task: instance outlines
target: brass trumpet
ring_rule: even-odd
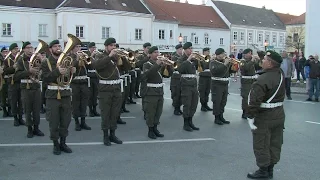
[[[83,61],[84,63],[88,65],[91,64],[91,60],[89,56],[83,51],[79,51],[76,53],[79,58],[79,61]]]
[[[119,56],[129,58],[129,52],[121,49],[116,49],[116,54]]]
[[[237,59],[233,58],[226,57],[225,59],[231,60],[230,61],[230,63],[235,64],[239,64],[241,61]]]
[[[190,55],[194,57],[192,58],[194,58],[199,61],[203,61],[208,62],[210,61],[210,55],[204,56],[206,55],[202,55],[196,52],[194,52]]]
[[[170,65],[170,66],[175,64],[175,62],[171,60],[170,60],[167,58],[163,56],[157,56],[157,60],[161,60],[165,65]]]

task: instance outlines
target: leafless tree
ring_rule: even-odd
[[[305,28],[302,26],[298,26],[294,27],[290,27],[289,31],[287,33],[288,35],[286,39],[286,45],[288,48],[292,48],[297,49],[298,53],[301,51],[303,51],[305,47]]]

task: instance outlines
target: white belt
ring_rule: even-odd
[[[97,71],[95,70],[88,70],[89,73],[95,73]]]
[[[123,92],[123,80],[122,79],[119,79],[115,80],[99,80],[99,83],[102,84],[109,85],[113,85],[120,84],[121,86],[121,92]]]
[[[210,72],[210,69],[206,69],[202,72]]]
[[[173,74],[180,74],[179,71],[174,71]]]
[[[196,78],[196,75],[194,74],[182,74],[181,77],[186,78]]]
[[[59,90],[57,89],[62,90],[68,90],[72,89],[68,86],[64,87],[51,85],[50,86],[49,84],[47,89],[52,90]]]
[[[156,88],[163,87],[164,85],[164,83],[147,83],[147,87],[151,87]]]
[[[13,75],[13,74],[9,75],[5,75],[4,78],[6,79],[14,76]]]
[[[140,68],[135,68],[135,70],[140,70]]]
[[[279,102],[275,103],[261,103],[260,107],[263,108],[272,108],[279,107],[283,105],[283,102]]]
[[[257,75],[253,75],[255,76],[241,76],[241,78],[246,79],[257,79]]]
[[[28,79],[21,79],[21,83],[33,83],[33,81]]]
[[[75,76],[74,79],[76,80],[80,80],[87,79],[87,76]]]
[[[229,78],[225,78],[215,77],[211,77],[212,80],[223,81],[229,81]]]

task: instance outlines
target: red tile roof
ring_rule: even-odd
[[[299,17],[300,16],[298,16],[287,14],[280,13],[276,12],[276,14],[282,22],[286,25],[295,19]]]
[[[213,8],[208,6],[198,5],[168,1],[160,0],[144,0],[144,1],[148,7],[152,12],[157,20],[172,21],[177,21],[180,25],[204,27],[228,29],[228,27],[225,22],[224,22]]]
[[[287,25],[302,24],[305,24],[305,14],[307,13],[304,13],[299,16],[293,19],[289,22],[288,21]]]

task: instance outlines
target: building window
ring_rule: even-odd
[[[248,41],[251,42],[252,42],[253,36],[254,35],[250,32],[249,34],[248,32]]]
[[[170,30],[170,39],[174,38],[173,37],[173,30]]]
[[[47,25],[45,24],[39,24],[39,37],[43,37],[48,35],[47,34],[46,28],[47,30]]]
[[[102,27],[102,39],[106,39],[110,37],[110,28],[108,27]]]
[[[58,39],[62,39],[62,26],[58,26]]]
[[[84,26],[76,26],[76,37],[80,38],[84,38]]]
[[[277,42],[277,39],[275,33],[272,37],[272,42],[275,43]]]
[[[238,40],[238,32],[233,32],[233,40]]]
[[[196,37],[194,39],[195,44],[199,44],[199,39],[200,38]]]
[[[142,40],[142,29],[135,29],[135,40]]]
[[[186,43],[187,41],[187,36],[183,36],[183,43]]]
[[[224,39],[222,38],[220,38],[220,45],[223,45],[224,43]]]
[[[245,37],[244,32],[241,32],[240,35],[240,40],[243,41],[244,39],[244,35]]]
[[[260,33],[258,35],[258,42],[262,42],[263,40],[263,35],[264,34]]]
[[[299,33],[294,33],[293,36],[293,42],[298,42],[299,35],[297,34]]]
[[[209,43],[209,35],[206,33],[205,33],[204,38],[204,42],[207,46]]]
[[[269,34],[266,34],[265,37],[265,41],[270,42],[270,39]]]
[[[284,41],[283,35],[280,35],[280,40],[279,41],[281,45]]]
[[[159,39],[160,39],[164,40],[165,38],[165,30],[159,30]]]
[[[11,24],[7,23],[3,23],[3,34],[1,35],[6,36],[11,36],[12,35],[12,31]]]

